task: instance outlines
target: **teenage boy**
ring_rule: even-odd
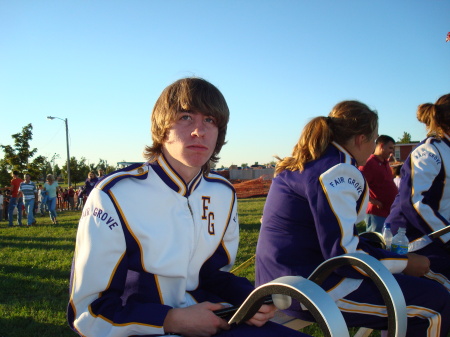
[[[165,89],[155,104],[152,115],[152,145],[145,148],[146,163],[134,165],[109,175],[99,182],[92,191],[83,210],[78,231],[71,283],[71,295],[68,311],[69,325],[82,336],[176,335],[189,336],[304,336],[304,334],[267,321],[274,316],[274,305],[264,305],[246,324],[230,327],[225,320],[215,315],[214,311],[229,305],[240,305],[254,288],[249,281],[229,273],[234,262],[238,246],[239,232],[236,194],[231,184],[219,175],[210,174],[210,163],[218,162],[218,155],[225,141],[229,112],[225,99],[217,88],[205,80],[197,78],[186,78],[177,81]]]

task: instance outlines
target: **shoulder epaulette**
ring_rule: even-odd
[[[134,164],[122,169],[116,171],[107,175],[107,176],[102,178],[102,180],[98,182],[95,188],[99,189],[103,191],[106,191],[112,188],[115,184],[124,179],[131,178],[143,180],[147,177],[149,169],[147,163],[142,164]]]
[[[212,173],[214,172],[210,172],[207,176],[204,176],[204,179],[207,181],[211,182],[215,182],[223,184],[227,186],[233,190],[234,193],[235,191],[235,189],[233,185],[225,178],[218,174]]]

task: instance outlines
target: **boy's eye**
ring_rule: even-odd
[[[206,116],[208,117],[205,117],[205,121],[208,123],[210,123],[215,124],[216,122],[215,118],[210,116]]]
[[[191,115],[187,114],[183,114],[182,116],[181,114],[180,120],[188,120],[192,119]]]

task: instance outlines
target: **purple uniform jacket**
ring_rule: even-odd
[[[357,168],[355,159],[341,146],[333,142],[320,159],[307,163],[303,172],[285,170],[274,178],[265,205],[262,225],[256,251],[256,284],[260,285],[282,276],[291,275],[309,276],[316,267],[327,259],[347,253],[364,252],[378,259],[393,273],[400,273],[406,266],[407,260],[405,256],[399,255],[374,247],[359,236],[355,225],[364,219],[369,195],[369,190],[362,174]],[[342,298],[358,288],[364,275],[352,267],[346,267],[338,270],[327,279],[323,286],[334,299]]]

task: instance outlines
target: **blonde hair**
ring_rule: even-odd
[[[378,123],[378,117],[377,112],[369,109],[368,106],[358,101],[343,101],[334,106],[328,117],[321,116],[313,118],[303,129],[298,142],[294,147],[291,157],[287,157],[283,159],[278,158],[280,161],[276,164],[275,176],[285,170],[297,171],[295,170],[303,171],[305,164],[321,157],[330,143],[334,141],[339,144],[343,145],[354,136],[362,134],[370,138],[377,127]]]
[[[427,103],[419,105],[417,112],[417,119],[426,125],[427,132],[427,136],[434,136],[441,139],[444,135],[444,133],[449,133],[450,127],[450,93],[442,96],[437,100],[435,104]]]
[[[212,155],[208,162],[202,168],[202,172],[207,173],[210,169],[210,162],[216,163],[219,159],[218,155],[222,147],[226,143],[225,139],[229,117],[229,110],[225,99],[219,90],[213,85],[204,79],[192,77],[181,79],[166,87],[156,102],[151,115],[151,130],[153,145],[145,147],[144,158],[150,161],[155,161],[162,152],[162,148],[167,136],[169,130],[176,119],[177,113],[183,111],[197,111],[203,114],[211,116],[215,118],[218,129],[218,137],[216,145]]]

